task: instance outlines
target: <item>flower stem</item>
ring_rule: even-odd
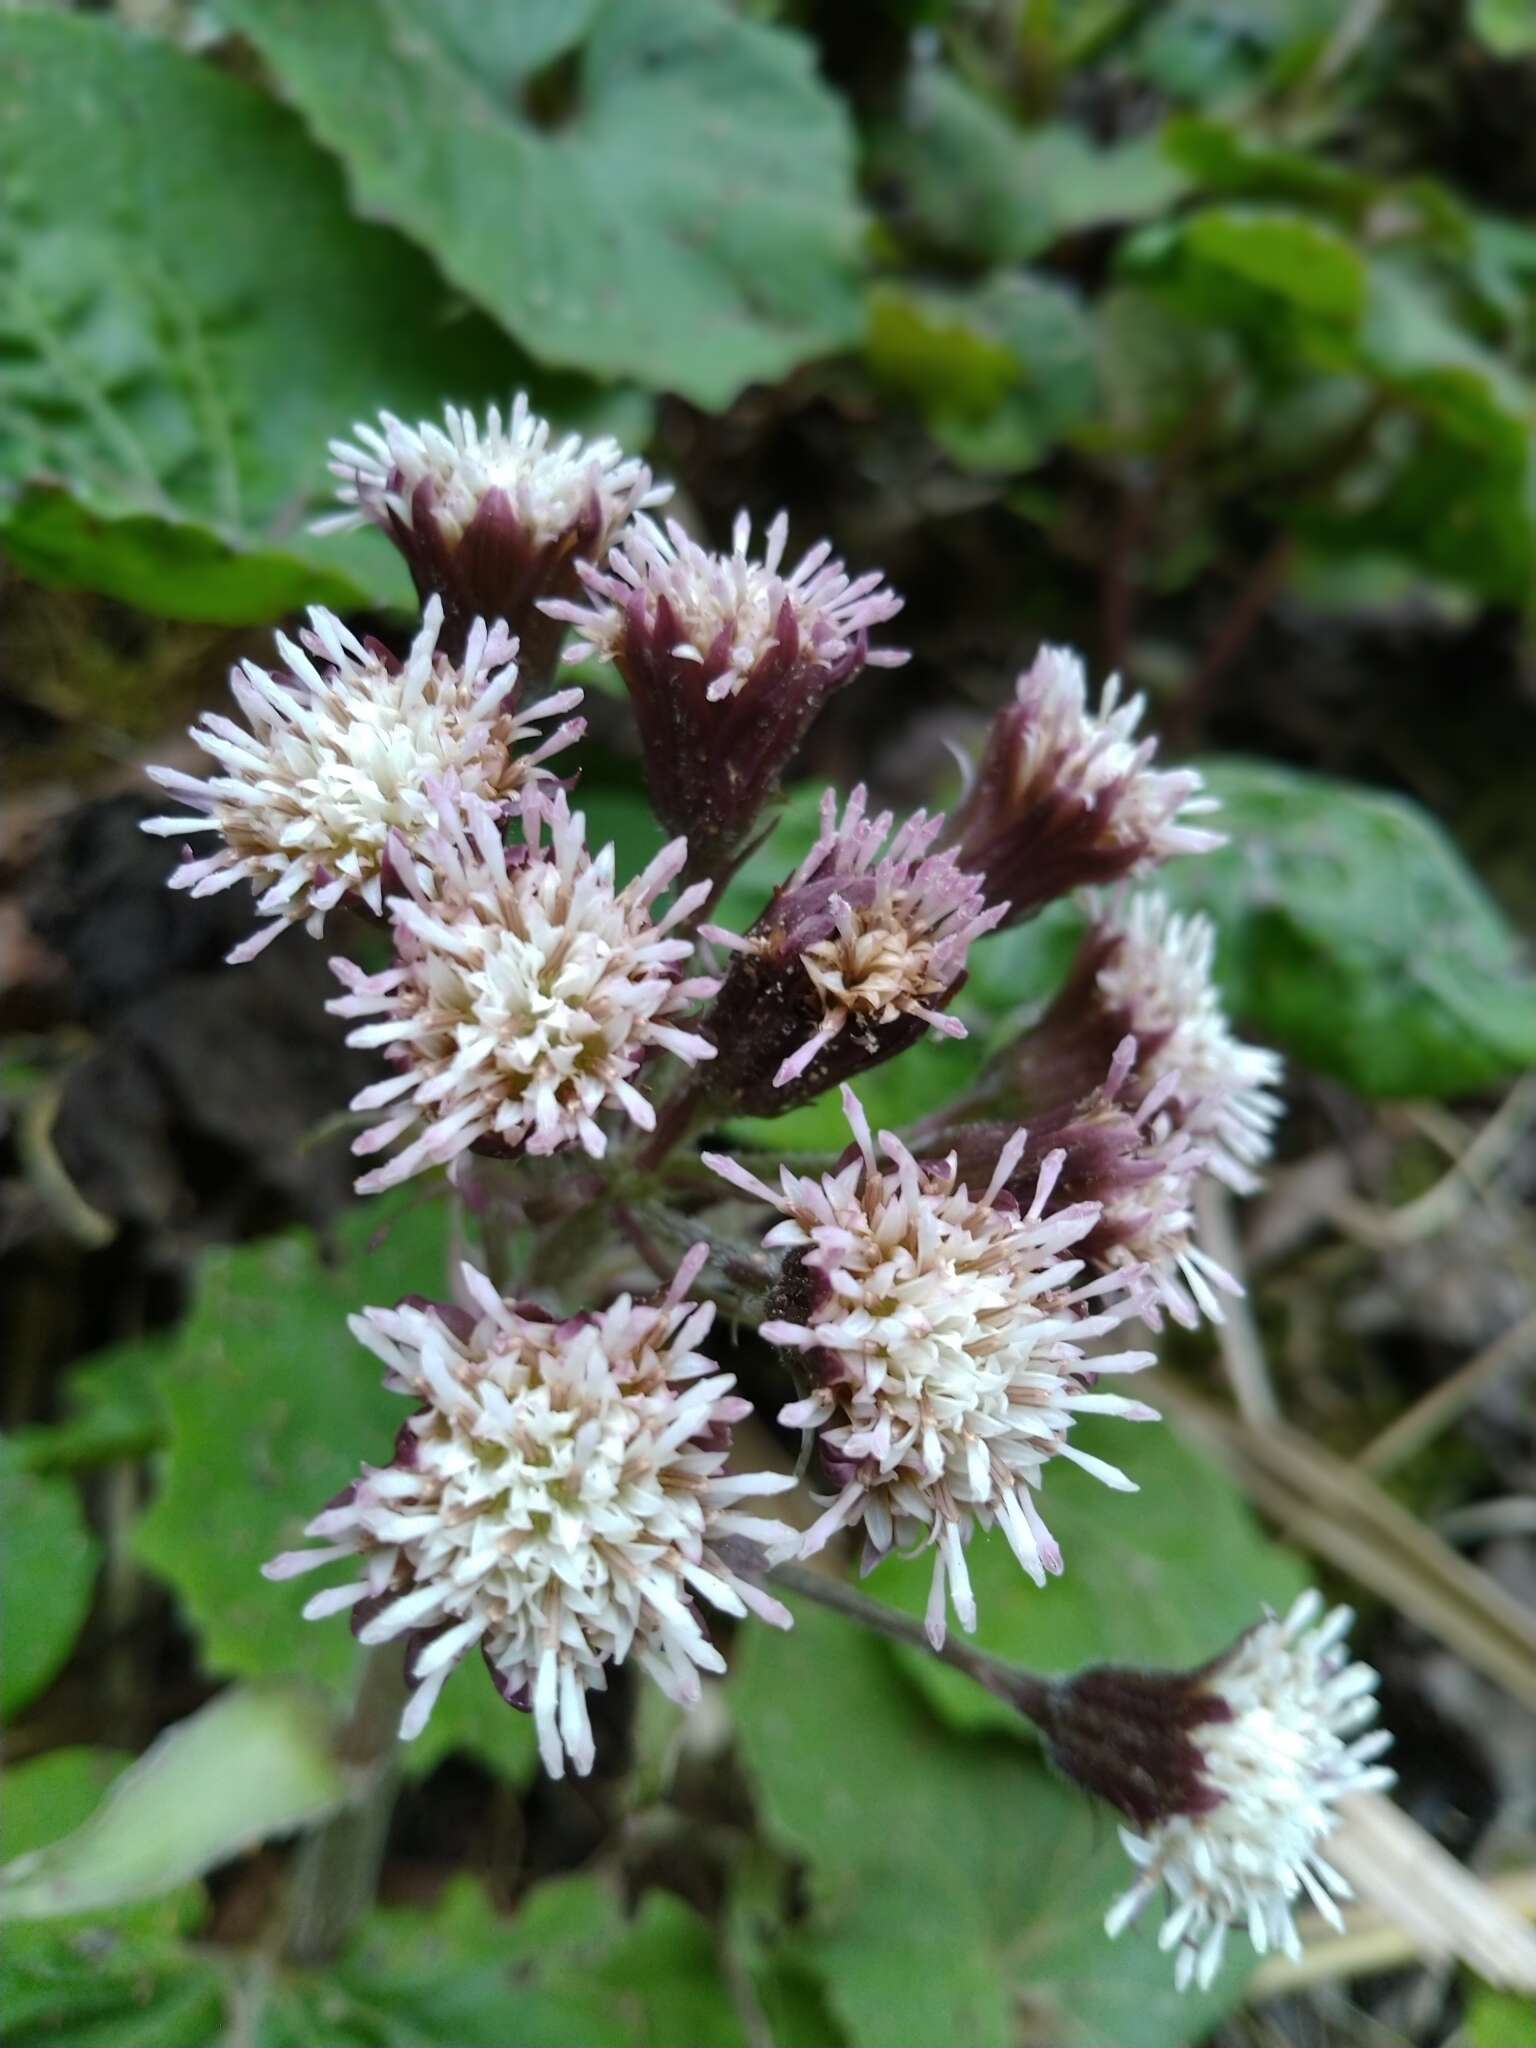
[[[398,1642],[365,1654],[350,1715],[338,1738],[338,1756],[355,1789],[348,1801],[309,1835],[298,1851],[289,1892],[285,1951],[288,1961],[305,1965],[323,1964],[336,1956],[373,1901],[398,1787],[397,1730],[405,1689],[403,1656]]]
[[[1005,1702],[1047,1734],[1051,1726],[1057,1686],[1050,1680],[1012,1665],[970,1645],[949,1639],[936,1648],[921,1623],[869,1598],[844,1581],[793,1563],[774,1567],[770,1576],[777,1587],[827,1608],[888,1639],[918,1651],[961,1672]]]

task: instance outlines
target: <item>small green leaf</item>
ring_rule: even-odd
[[[335,1261],[326,1264],[313,1237],[304,1232],[206,1257],[191,1312],[157,1377],[170,1422],[160,1493],[135,1532],[138,1554],[174,1588],[199,1641],[202,1662],[214,1674],[239,1678],[299,1675],[344,1697],[356,1677],[357,1653],[345,1620],[304,1622],[302,1584],[270,1584],[259,1575],[262,1562],[302,1541],[302,1528],[365,1461],[384,1462],[406,1408],[382,1388],[378,1363],[351,1338],[345,1319],[367,1304],[388,1305],[413,1291],[440,1298],[447,1288],[448,1221],[445,1201],[417,1195],[399,1203],[361,1207],[343,1219]],[[533,1751],[528,1722],[501,1701],[477,1664],[453,1675],[423,1735],[403,1750],[401,1762],[421,1772],[460,1746],[514,1775],[527,1768]]]
[[[1484,1984],[1479,1983],[1468,1986],[1468,2001],[1463,2027],[1464,2048],[1536,2048],[1536,2009],[1528,1998],[1514,1993],[1499,1992]]]
[[[1351,784],[1276,766],[1233,760],[1205,764],[1230,844],[1213,855],[1174,864],[1161,878],[1182,905],[1207,909],[1222,932],[1217,967],[1230,1008],[1304,1063],[1374,1097],[1450,1096],[1496,1085],[1536,1061],[1536,981],[1509,926],[1440,827],[1414,803]]]
[[[1283,209],[1236,205],[1208,208],[1189,217],[1181,229],[1184,246],[1205,263],[1222,269],[1320,318],[1350,328],[1359,322],[1366,302],[1366,269],[1358,252],[1343,235],[1312,217]]]
[[[1160,214],[1177,199],[1187,180],[1164,154],[1157,135],[1140,136],[1105,147],[1066,121],[1025,128],[946,67],[915,67],[898,119],[876,125],[868,147],[875,182],[894,193],[897,215],[921,241],[942,253],[984,263],[1029,261],[1068,234],[1107,223],[1140,221]]]
[[[1302,1590],[1306,1579],[1298,1560],[1265,1540],[1250,1511],[1225,1476],[1180,1442],[1166,1424],[1103,1423],[1074,1432],[1074,1442],[1122,1468],[1141,1490],[1132,1495],[1113,1492],[1060,1459],[1051,1467],[1039,1497],[1041,1512],[1064,1552],[1065,1572],[1039,1589],[1026,1577],[999,1531],[978,1534],[966,1551],[980,1616],[974,1642],[1012,1662],[1053,1675],[1101,1662],[1188,1668],[1220,1652],[1256,1621],[1265,1602],[1282,1609]],[[916,1652],[897,1650],[910,1675],[945,1718],[964,1730],[994,1730],[1027,1739],[1028,1728],[1013,1711],[961,1675]],[[887,1561],[868,1582],[868,1591],[913,1615],[923,1615],[932,1573],[931,1553]]]
[[[1097,395],[1094,330],[1077,294],[1053,280],[1021,272],[997,274],[971,290],[901,290],[885,285],[873,297],[868,355],[873,376],[887,386],[907,391],[921,407],[935,436],[959,464],[982,471],[1026,470],[1093,414]]]
[[[64,1420],[19,1431],[14,1442],[32,1472],[64,1472],[139,1457],[159,1447],[164,1439],[166,1419],[154,1377],[176,1340],[170,1333],[119,1345],[70,1369],[62,1384],[67,1412]]]
[[[333,1748],[330,1716],[315,1696],[294,1687],[275,1685],[233,1689],[167,1731],[115,1781],[102,1804],[71,1834],[0,1869],[0,1918],[35,1919],[99,1912],[171,1891],[261,1841],[294,1830],[332,1810],[346,1794],[345,1782]]]
[[[44,1476],[29,1469],[25,1452],[9,1439],[0,1440],[0,1491],[3,1495],[6,1541],[0,1547],[0,1613],[4,1614],[5,1652],[0,1669],[0,1714],[10,1720],[49,1685],[68,1659],[90,1608],[101,1546],[86,1524],[77,1489],[69,1479]]]
[[[107,1789],[133,1760],[129,1752],[80,1746],[57,1749],[5,1768],[0,1806],[0,1863],[7,1863],[59,1839],[83,1823],[99,1804]]]
[[[952,2048],[955,2042],[1008,2048],[1023,2035],[1064,2048],[1188,2048],[1236,1998],[1245,1969],[1239,1950],[1210,1994],[1181,1998],[1148,1926],[1111,1946],[1102,1933],[1102,1916],[1132,1875],[1111,1824],[1019,1743],[954,1733],[935,1718],[881,1643],[839,1618],[800,1603],[791,1635],[752,1631],[741,1644],[728,1691],[762,1822],[772,1838],[806,1864],[809,1915],[793,1951],[821,1976],[830,2007],[859,2048]]]
[[[416,236],[455,283],[543,360],[679,391],[705,405],[723,405],[750,381],[768,379],[857,339],[862,319],[855,283],[860,237],[849,126],[842,105],[815,75],[810,47],[792,33],[741,18],[712,0],[602,0],[584,10],[564,74],[548,76],[546,47],[524,45],[519,9],[497,27],[483,9],[444,8],[435,0],[352,0],[221,0],[221,13],[252,40],[323,143],[342,158],[362,208]]]
[[[238,623],[281,616],[303,601],[403,603],[410,588],[392,548],[375,532],[318,540],[306,523],[326,489],[326,439],[385,406],[411,417],[438,411],[444,400],[502,399],[525,378],[526,360],[486,322],[447,305],[436,272],[406,241],[349,216],[338,171],[270,97],[163,41],[80,15],[8,12],[0,21],[0,178],[7,196],[0,249],[0,531],[16,563],[41,578],[87,585],[169,616]],[[586,388],[557,393],[579,408],[591,398]]]
[[[1536,54],[1536,9],[1529,0],[1471,0],[1468,12],[1468,24],[1473,34],[1498,59],[1516,61]],[[1536,2041],[1536,2029],[1524,2038]]]

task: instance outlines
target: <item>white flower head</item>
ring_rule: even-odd
[[[908,658],[903,650],[868,648],[868,632],[896,615],[903,603],[874,570],[851,579],[826,540],[816,544],[787,572],[781,567],[788,539],[788,516],[781,512],[767,528],[762,559],[751,556],[751,521],[745,512],[735,520],[730,553],[714,553],[700,546],[676,520],[661,527],[641,514],[600,568],[583,565],[580,573],[592,601],[585,607],[556,599],[545,606],[551,615],[576,625],[579,637],[565,650],[568,661],[595,655],[622,662],[627,645],[637,638],[696,671],[710,703],[737,696],[754,677],[789,691],[814,672],[841,680],[852,666],[897,666]]]
[[[407,1638],[407,1675],[413,1687],[399,1730],[406,1740],[420,1732],[451,1669],[478,1645],[503,1698],[533,1711],[542,1759],[551,1776],[591,1771],[595,1753],[585,1694],[605,1686],[607,1667],[632,1659],[684,1706],[699,1699],[699,1672],[725,1669],[698,1618],[695,1601],[789,1626],[789,1614],[716,1554],[724,1537],[781,1549],[794,1531],[738,1512],[738,1501],[791,1487],[790,1475],[726,1473],[730,1427],[752,1410],[701,1351],[715,1310],[683,1299],[705,1258],[697,1246],[657,1304],[622,1296],[606,1309],[560,1322],[501,1299],[483,1274],[461,1269],[473,1312],[427,1307],[371,1308],[350,1320],[353,1333],[386,1364],[386,1386],[421,1405],[401,1428],[393,1460],[362,1475],[306,1529],[323,1547],[284,1553],[264,1569],[280,1580],[341,1559],[362,1561],[362,1577],[309,1600],[308,1619],[354,1608],[357,1636],[366,1645]]]
[[[665,502],[671,486],[654,486],[649,468],[607,437],[586,441],[574,433],[554,441],[549,422],[532,411],[525,394],[518,393],[505,420],[493,405],[482,426],[467,408],[446,407],[443,427],[427,421],[411,426],[385,411],[376,426],[357,422],[354,442],[332,441],[330,466],[343,510],[317,523],[317,531],[341,531],[369,523],[409,530],[428,518],[449,548],[455,548],[480,515],[514,520],[529,549],[538,549],[579,533],[581,553],[595,558],[603,555],[638,508]]]
[[[1212,975],[1217,934],[1204,914],[1178,915],[1160,892],[1140,892],[1101,915],[1092,939],[1105,953],[1097,974],[1096,1001],[1140,1042],[1138,1072],[1147,1083],[1167,1081],[1167,1099],[1177,1108],[1180,1125],[1206,1150],[1206,1166],[1237,1193],[1250,1193],[1259,1185],[1256,1170],[1269,1158],[1282,1103],[1275,1091],[1283,1072],[1278,1054],[1240,1041],[1232,1031]]]
[[[643,1130],[653,1129],[656,1114],[633,1080],[647,1057],[664,1050],[691,1064],[714,1055],[709,1042],[677,1021],[697,1000],[715,992],[715,980],[679,978],[693,942],[668,934],[699,908],[709,884],[684,890],[658,919],[650,908],[685,865],[686,843],[673,841],[632,882],[616,887],[612,845],[593,856],[586,846],[583,814],[570,812],[564,793],[528,790],[520,806],[521,845],[506,849],[496,815],[484,804],[446,805],[417,871],[404,870],[407,894],[390,900],[396,940],[396,964],[371,976],[346,959],[331,962],[349,992],[327,1006],[339,1016],[379,1018],[352,1031],[347,1042],[360,1048],[386,1048],[399,1071],[362,1091],[350,1105],[357,1111],[387,1110],[386,1120],[354,1142],[358,1153],[375,1153],[418,1124],[421,1133],[385,1165],[358,1180],[361,1192],[381,1190],[487,1142],[540,1155],[577,1142],[592,1157],[602,1157],[608,1140],[597,1118],[607,1109],[621,1110]]]
[[[1385,1730],[1374,1729],[1376,1673],[1362,1663],[1350,1661],[1344,1640],[1353,1616],[1339,1607],[1319,1621],[1321,1596],[1309,1590],[1282,1619],[1271,1613],[1206,1672],[1193,1674],[1206,1710],[1191,1712],[1187,1735],[1198,1753],[1199,1785],[1177,1795],[1181,1808],[1120,1837],[1139,1871],[1135,1884],[1112,1907],[1105,1924],[1112,1937],[1123,1930],[1161,1886],[1168,1895],[1168,1912],[1158,1940],[1162,1949],[1176,1949],[1175,1982],[1209,1987],[1220,1967],[1229,1926],[1245,1926],[1256,1951],[1301,1954],[1293,1907],[1304,1894],[1333,1926],[1342,1925],[1336,1899],[1350,1897],[1350,1887],[1321,1851],[1337,1820],[1339,1798],[1389,1786],[1395,1774],[1377,1761],[1392,1740]]]
[[[766,1340],[805,1354],[816,1383],[808,1397],[784,1409],[780,1421],[817,1430],[823,1465],[840,1490],[804,1540],[804,1554],[820,1549],[838,1528],[863,1523],[871,1556],[913,1541],[936,1551],[926,1626],[936,1645],[945,1637],[946,1591],[963,1626],[973,1628],[976,1614],[963,1548],[974,1527],[999,1524],[1022,1567],[1039,1585],[1063,1560],[1033,1500],[1050,1460],[1064,1456],[1118,1490],[1137,1490],[1126,1474],[1073,1444],[1069,1434],[1081,1413],[1153,1421],[1156,1411],[1093,1385],[1100,1374],[1135,1371],[1153,1362],[1151,1352],[1092,1353],[1090,1346],[1133,1312],[1134,1298],[1105,1300],[1129,1283],[1129,1275],[1078,1282],[1084,1262],[1075,1249],[1098,1217],[1095,1203],[1049,1210],[1063,1155],[1047,1158],[1027,1209],[1003,1191],[1026,1142],[1022,1132],[1002,1151],[990,1184],[974,1196],[960,1180],[955,1159],[922,1165],[890,1133],[880,1133],[883,1167],[858,1100],[845,1086],[842,1099],[859,1151],[842,1171],[816,1178],[783,1170],[772,1190],[727,1156],[704,1155],[714,1172],[783,1213],[764,1243],[789,1255],[776,1295],[793,1314],[763,1324]]]
[[[580,735],[583,722],[569,719],[544,737],[540,723],[574,709],[582,694],[574,690],[545,699],[533,712],[515,710],[516,646],[502,625],[475,621],[461,662],[453,662],[437,648],[444,608],[434,597],[407,657],[398,662],[375,643],[361,641],[330,612],[315,607],[298,642],[275,636],[284,671],[271,673],[248,660],[232,672],[231,687],[250,729],[210,712],[191,734],[221,771],[204,780],[170,768],[150,768],[151,777],[200,814],[149,819],[143,829],[162,836],[217,832],[223,843],[212,855],[183,862],[170,884],[204,896],[247,880],[258,894],[257,911],[270,921],[229,955],[235,963],[250,959],[292,922],[318,936],[328,913],[349,894],[382,911],[386,856],[390,848],[409,865],[417,843],[435,824],[444,787],[500,809],[519,791],[553,778],[540,764]],[[525,754],[515,748],[532,738],[541,742]]]
[[[824,793],[820,837],[745,937],[708,925],[701,934],[752,961],[741,992],[746,1008],[762,1010],[760,984],[766,976],[791,974],[813,1018],[800,1043],[781,1058],[771,1078],[775,1090],[800,1079],[845,1031],[858,1045],[853,1057],[865,1064],[884,1051],[889,1028],[913,1021],[950,1036],[964,1037],[965,1026],[940,1008],[963,974],[969,944],[1001,921],[1005,907],[986,909],[979,880],[961,869],[950,854],[930,851],[945,821],[917,812],[892,833],[892,813],[866,817],[866,790],[856,786],[840,818],[836,791]],[[787,997],[772,1007],[792,1033],[797,1027],[796,1005]],[[744,1045],[754,1037],[749,1016],[738,1034]]]
[[[1152,767],[1157,741],[1135,737],[1145,704],[1140,695],[1121,703],[1119,678],[1110,678],[1094,711],[1081,659],[1069,649],[1046,646],[1016,685],[1015,700],[995,717],[972,790],[956,823],[956,844],[963,863],[985,874],[991,899],[1010,902],[1010,922],[1019,922],[1062,894],[1142,873],[1178,854],[1206,852],[1224,843],[1221,834],[1188,821],[1219,808],[1195,769],[1160,771]]]

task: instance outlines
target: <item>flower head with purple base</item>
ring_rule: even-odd
[[[1277,1053],[1240,1041],[1232,1031],[1213,978],[1216,932],[1206,915],[1175,913],[1160,892],[1142,892],[1106,910],[1094,931],[1105,952],[1097,971],[1095,1006],[1134,1033],[1141,1048],[1136,1069],[1146,1084],[1167,1082],[1167,1098],[1190,1135],[1207,1149],[1209,1170],[1238,1193],[1250,1193],[1259,1185],[1257,1170],[1269,1157],[1282,1105],[1276,1091],[1284,1069]]]
[[[744,513],[736,522],[728,554],[702,548],[674,521],[663,528],[641,515],[599,568],[584,565],[579,572],[589,597],[585,606],[555,599],[544,606],[550,615],[577,628],[565,659],[603,657],[617,666],[635,708],[652,802],[667,828],[687,833],[697,855],[711,859],[739,848],[823,703],[867,666],[896,666],[908,658],[901,650],[870,647],[870,633],[900,611],[902,601],[873,571],[851,578],[823,541],[786,571],[787,521],[782,513],[768,527],[762,559],[750,555],[751,523]]]
[[[1240,1283],[1195,1242],[1194,1187],[1211,1160],[1208,1146],[1195,1141],[1170,1109],[1178,1090],[1178,1075],[1169,1074],[1141,1093],[1137,1040],[1127,1035],[1116,1050],[1104,1081],[1081,1099],[1040,1113],[1030,1120],[1029,1141],[1009,1181],[1020,1195],[1055,1148],[1065,1153],[1058,1193],[1063,1201],[1096,1203],[1099,1216],[1078,1247],[1094,1271],[1134,1268],[1144,1279],[1140,1314],[1155,1328],[1164,1309],[1184,1327],[1196,1327],[1202,1318],[1222,1322],[1221,1294],[1241,1295]],[[942,1123],[930,1149],[954,1148],[964,1172],[973,1177],[988,1175],[1013,1132],[1007,1123],[961,1123],[947,1129]]]
[[[784,1215],[763,1241],[788,1255],[762,1336],[804,1357],[813,1391],[783,1411],[779,1420],[817,1431],[822,1464],[838,1491],[803,1543],[809,1555],[841,1528],[863,1524],[868,1565],[898,1545],[918,1544],[936,1551],[926,1626],[936,1644],[946,1633],[946,1594],[966,1629],[976,1614],[963,1550],[975,1526],[1000,1525],[1021,1566],[1039,1584],[1063,1562],[1033,1498],[1052,1459],[1065,1457],[1117,1489],[1135,1491],[1133,1480],[1070,1441],[1076,1419],[1087,1412],[1153,1421],[1154,1410],[1094,1387],[1098,1376],[1149,1366],[1150,1352],[1095,1353],[1091,1347],[1125,1320],[1135,1305],[1128,1274],[1079,1283],[1083,1262],[1077,1248],[1098,1217],[1094,1203],[1051,1209],[1061,1155],[1046,1160],[1027,1208],[1004,1190],[1026,1141],[1021,1131],[999,1159],[991,1182],[974,1195],[959,1178],[955,1160],[923,1166],[889,1133],[881,1133],[884,1166],[857,1098],[845,1087],[843,1100],[858,1152],[840,1172],[815,1178],[782,1170],[775,1190],[726,1156],[704,1155],[714,1172]]]
[[[821,805],[821,835],[745,937],[708,925],[701,933],[736,954],[709,1021],[721,1052],[720,1082],[742,1106],[768,1114],[905,1049],[928,1029],[963,1038],[966,1027],[944,1010],[963,978],[969,944],[998,924],[1005,911],[985,907],[980,884],[947,854],[930,851],[944,821],[917,812],[893,833],[891,812],[867,818],[865,789],[858,786],[839,819],[836,793],[828,789]]]
[[[1017,684],[1015,699],[993,721],[972,790],[955,820],[952,840],[961,863],[984,876],[990,901],[1009,903],[1009,923],[1023,922],[1051,901],[1080,887],[1108,884],[1146,871],[1177,854],[1205,852],[1223,843],[1222,835],[1187,821],[1218,808],[1195,770],[1157,771],[1152,766],[1157,742],[1134,737],[1144,704],[1140,696],[1120,703],[1118,679],[1110,679],[1094,712],[1081,660],[1067,649],[1046,646]]]
[[[349,1609],[365,1645],[405,1639],[410,1694],[400,1735],[420,1733],[453,1666],[478,1646],[503,1698],[533,1711],[542,1760],[552,1776],[591,1771],[595,1752],[585,1695],[605,1686],[608,1667],[632,1659],[684,1706],[699,1698],[699,1674],[725,1668],[699,1621],[695,1602],[789,1626],[789,1613],[715,1553],[725,1537],[778,1549],[794,1540],[786,1526],[740,1513],[738,1502],[791,1487],[785,1474],[726,1472],[731,1427],[752,1409],[701,1351],[715,1311],[684,1299],[706,1255],[696,1246],[656,1304],[620,1297],[604,1310],[561,1321],[500,1298],[483,1274],[462,1268],[472,1310],[413,1305],[367,1310],[350,1322],[355,1335],[386,1364],[386,1386],[418,1404],[399,1432],[392,1461],[364,1471],[305,1531],[322,1547],[285,1553],[264,1569],[279,1580],[334,1562],[359,1561],[362,1576],[309,1600],[309,1619]]]
[[[358,422],[354,442],[332,441],[330,464],[343,510],[318,522],[316,531],[338,531],[372,523],[390,535],[407,560],[421,595],[444,595],[454,620],[492,611],[513,620],[531,649],[539,641],[537,666],[552,655],[558,636],[534,607],[539,598],[576,592],[576,563],[600,559],[640,507],[658,505],[670,495],[670,487],[654,485],[648,467],[607,437],[586,442],[574,433],[556,441],[547,422],[518,394],[505,420],[494,406],[481,425],[469,410],[448,406],[442,427],[428,421],[412,426],[385,412],[376,426]]]
[[[371,1154],[420,1125],[413,1142],[357,1183],[363,1192],[385,1188],[480,1145],[544,1155],[572,1143],[601,1158],[608,1140],[597,1118],[615,1108],[644,1130],[654,1128],[655,1112],[634,1081],[646,1059],[662,1050],[690,1063],[712,1057],[711,1045],[680,1020],[718,985],[712,979],[680,977],[692,941],[668,935],[698,909],[708,885],[683,891],[659,919],[650,908],[683,866],[686,850],[680,840],[663,849],[639,877],[618,888],[611,845],[594,857],[585,843],[583,816],[569,810],[564,794],[529,791],[520,807],[521,844],[505,848],[497,819],[485,805],[444,806],[437,831],[424,839],[422,872],[404,870],[406,893],[390,901],[396,940],[396,963],[372,976],[345,959],[331,963],[348,992],[328,1006],[344,1018],[376,1018],[351,1032],[349,1044],[386,1050],[399,1071],[354,1098],[355,1111],[386,1110],[385,1121],[356,1140],[354,1150]]]
[[[1326,1838],[1337,1824],[1340,1798],[1389,1786],[1395,1774],[1378,1761],[1392,1738],[1374,1728],[1376,1673],[1349,1658],[1344,1640],[1353,1616],[1341,1607],[1320,1619],[1322,1597],[1309,1590],[1283,1619],[1270,1614],[1225,1655],[1199,1673],[1166,1675],[1180,1690],[1174,1718],[1196,1765],[1169,1778],[1160,1810],[1155,1785],[1142,1799],[1136,1829],[1121,1829],[1122,1840],[1138,1871],[1137,1880],[1112,1908],[1105,1923],[1111,1936],[1120,1934],[1161,1887],[1168,1897],[1159,1946],[1176,1950],[1175,1982],[1209,1987],[1221,1965],[1229,1927],[1245,1927],[1257,1952],[1302,1953],[1293,1908],[1304,1895],[1333,1926],[1343,1925],[1336,1900],[1350,1896],[1350,1886],[1322,1854]],[[1156,1674],[1143,1675],[1137,1722],[1156,1715]]]
[[[580,736],[583,721],[569,719],[545,737],[539,725],[576,707],[582,696],[575,690],[547,699],[532,713],[518,713],[516,647],[503,626],[475,622],[461,661],[453,662],[437,648],[444,610],[434,599],[404,662],[356,636],[331,613],[316,607],[298,642],[275,636],[284,671],[274,675],[248,660],[232,672],[231,687],[250,729],[210,712],[191,735],[220,768],[205,781],[170,768],[150,768],[152,778],[201,814],[146,820],[145,830],[167,837],[214,831],[223,842],[212,855],[184,862],[170,884],[203,896],[247,880],[258,894],[257,911],[269,921],[229,956],[235,963],[250,959],[292,922],[318,936],[328,913],[350,895],[381,912],[390,850],[408,872],[416,845],[435,825],[443,787],[499,811],[519,790],[553,779],[541,763]],[[519,755],[516,746],[532,738],[541,743]]]

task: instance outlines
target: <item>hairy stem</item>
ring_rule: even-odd
[[[937,1647],[930,1640],[922,1624],[869,1598],[844,1581],[793,1563],[774,1567],[770,1576],[778,1588],[826,1607],[872,1631],[961,1671],[1047,1733],[1052,1717],[1052,1705],[1057,1689],[1052,1681],[1009,1664],[967,1644],[948,1639]]]
[[[338,1740],[338,1756],[355,1788],[348,1802],[310,1834],[298,1851],[289,1895],[285,1956],[294,1963],[314,1965],[334,1958],[373,1901],[398,1787],[397,1728],[406,1690],[402,1647],[396,1643],[365,1653],[351,1712]]]

